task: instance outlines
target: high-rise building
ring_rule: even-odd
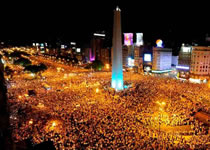
[[[102,48],[101,50],[101,54],[100,59],[103,64],[110,64],[111,60],[109,59],[111,58],[110,55],[110,50],[111,52],[110,48]]]
[[[143,61],[142,54],[140,51],[140,47],[143,46],[143,33],[136,33],[136,43],[132,42],[134,41],[134,34],[132,33],[124,33],[124,43],[122,51],[123,61],[123,66],[126,67],[134,67],[135,70],[137,70],[140,68],[137,68],[143,65]],[[134,64],[132,63],[133,61],[134,63]]]
[[[179,53],[178,65],[178,69],[180,65],[181,67],[180,68],[186,67],[186,68],[190,66],[191,60],[192,46],[186,45],[184,44],[183,43]]]
[[[136,46],[135,45],[131,45],[127,46],[128,45],[123,45],[122,52],[123,66],[127,67],[128,65],[128,59],[133,59],[134,61],[134,53]]]
[[[91,60],[91,56],[90,51],[91,53],[91,48],[87,47],[85,48],[84,49],[84,55],[85,59],[84,57],[85,62],[89,62]]]
[[[192,49],[191,57],[190,72],[190,77],[192,78],[201,79],[203,80],[209,78],[210,74],[210,47],[197,46],[193,46]]]
[[[114,12],[114,18],[113,35],[113,40],[112,57],[112,76],[111,87],[115,89],[116,90],[122,90],[124,86],[123,85],[123,73],[122,56],[122,46],[121,23],[121,11],[118,6]]]
[[[178,58],[180,57],[176,56],[172,56],[172,66],[177,66],[178,64]]]
[[[139,66],[140,54],[140,48],[136,46],[135,45],[134,52],[134,65],[138,67]]]
[[[111,48],[106,45],[105,37],[106,37],[105,33],[103,32],[95,32],[97,33],[93,33],[91,40],[90,45],[86,45],[86,47],[84,49],[85,61],[88,62],[92,62],[96,60],[100,60],[102,63],[106,64],[110,64],[111,60],[110,57],[111,59]]]
[[[183,44],[180,51],[179,55],[179,59],[178,66],[176,67],[179,74],[178,73],[178,77],[182,78],[191,79],[191,80],[195,79],[202,80],[209,79],[210,73],[210,47],[202,46],[187,46]]]
[[[128,47],[125,45],[123,45],[122,50],[122,62],[124,67],[126,67],[128,62],[129,52]]]
[[[169,70],[171,69],[172,57],[172,49],[169,48],[155,47],[153,49],[153,57],[152,66],[152,70],[162,71],[165,70]]]
[[[134,62],[135,66],[139,67],[141,63],[143,66],[143,62],[142,55],[140,49],[140,47],[138,46],[134,46]]]
[[[96,32],[98,33],[94,33],[91,40],[91,48],[89,54],[90,52],[90,59],[91,57],[90,61],[99,60],[101,60],[102,54],[102,48],[104,48],[104,44],[105,36],[104,32]]]
[[[140,47],[140,52],[143,59],[143,70],[147,72],[150,72],[152,69],[152,55],[153,47],[150,45],[146,44]]]
[[[135,65],[134,70],[135,72],[139,72],[139,73],[143,71],[143,62],[142,51],[141,51],[139,46],[136,45],[134,48],[134,67]]]
[[[179,53],[178,64],[176,67],[176,68],[178,72],[178,76],[179,78],[183,78],[188,79],[190,77],[189,70],[190,72],[191,56],[192,50],[192,46],[183,44],[182,45]]]

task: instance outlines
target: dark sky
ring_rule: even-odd
[[[138,0],[118,0],[118,2],[113,0],[76,0],[62,1],[60,0],[55,2],[52,0],[49,2],[35,1],[19,2],[9,2],[1,5],[1,18],[0,39],[5,39],[16,40],[20,42],[34,40],[44,40],[61,38],[63,39],[76,41],[82,44],[85,42],[89,41],[89,37],[91,33],[100,30],[105,30],[111,38],[113,21],[113,11],[117,4],[117,2],[122,11],[122,32],[143,32],[145,40],[152,41],[158,38],[161,38],[165,40],[175,41],[179,40],[184,41],[200,39],[204,39],[205,34],[210,32],[210,14],[207,2],[195,1],[197,2],[192,1],[184,2],[180,0],[166,2],[162,1],[146,0],[148,1]]]

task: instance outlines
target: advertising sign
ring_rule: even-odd
[[[133,45],[133,33],[124,33],[124,45],[128,46]]]
[[[139,46],[143,45],[143,33],[136,33],[136,45]]]

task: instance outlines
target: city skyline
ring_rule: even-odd
[[[209,127],[210,111],[210,37],[207,5],[203,3],[164,2],[120,1],[83,1],[79,0],[71,3],[57,2],[45,3],[36,1],[32,3],[16,4],[3,5],[1,21],[0,34],[0,133],[0,150],[39,149],[57,150],[70,149],[151,149],[157,150],[174,149],[208,149],[210,133]]]

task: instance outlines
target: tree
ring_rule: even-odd
[[[19,59],[14,61],[15,66],[16,65],[20,65],[24,67],[31,65],[31,61],[29,59],[23,58],[22,57],[20,58]]]
[[[24,71],[28,71],[37,75],[41,76],[41,73],[46,70],[47,70],[47,66],[45,64],[41,63],[40,65],[30,65],[25,67],[24,70]]]
[[[45,64],[41,63],[39,66],[40,71],[44,71],[47,70],[47,66]]]
[[[35,74],[39,72],[39,69],[37,65],[28,65],[30,66],[26,66],[24,69],[24,71],[28,71],[32,73],[36,73]]]
[[[29,56],[31,55],[25,52],[15,51],[11,53],[10,53],[9,57],[19,57],[20,59],[21,55],[27,56]]]
[[[93,61],[93,62],[84,68],[88,69],[93,68],[95,70],[103,70],[101,69],[105,66],[104,65],[100,60],[97,60]]]
[[[17,51],[15,51],[11,53],[10,52],[9,57],[21,57],[21,54]]]

